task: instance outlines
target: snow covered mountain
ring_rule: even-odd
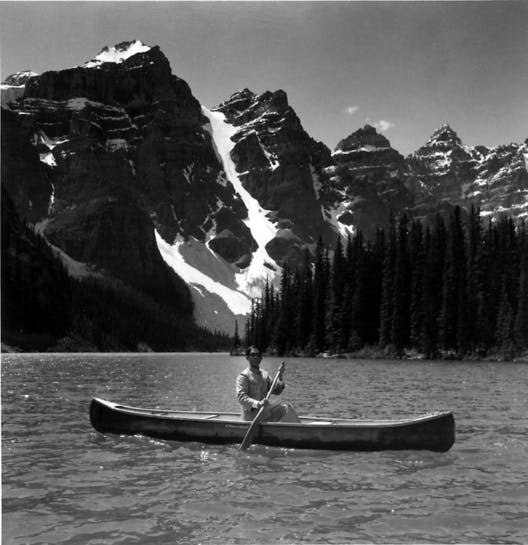
[[[426,213],[443,203],[469,208],[472,204],[481,209],[481,216],[495,218],[504,213],[518,219],[528,217],[528,199],[527,144],[512,144],[489,149],[483,146],[471,147],[463,145],[459,137],[449,125],[442,125],[431,137],[426,144],[406,159],[412,173],[407,183],[414,195],[414,210],[419,215]]]
[[[251,296],[257,295],[267,279],[274,280],[291,254],[300,257],[303,245],[314,246],[318,229],[308,222],[309,233],[298,227],[290,205],[284,212],[247,186],[241,167],[242,136],[249,127],[231,124],[222,110],[208,111],[194,98],[186,82],[171,74],[169,63],[158,47],[149,47],[136,40],[104,48],[98,56],[80,66],[56,72],[48,72],[27,81],[22,98],[10,101],[4,122],[7,153],[2,179],[20,214],[59,251],[74,275],[84,270],[115,277],[160,300],[183,280],[191,289],[196,321],[208,327],[232,331],[234,316],[243,319],[250,309]],[[314,204],[316,199],[312,171],[308,164],[304,169]],[[280,151],[281,173],[298,157],[288,158]],[[23,142],[24,156],[21,161],[11,143]],[[296,120],[298,134],[317,149]],[[300,219],[308,210],[296,210]],[[265,102],[270,111],[278,104]],[[320,205],[309,206],[320,213]],[[283,174],[279,185],[289,178]]]
[[[98,279],[116,278],[155,299],[192,316],[200,324],[232,333],[235,317],[242,321],[265,282],[277,282],[282,267],[303,261],[305,250],[313,250],[319,236],[328,244],[359,229],[372,238],[378,225],[386,225],[391,211],[426,217],[447,206],[476,204],[490,218],[506,211],[518,219],[528,215],[528,144],[513,144],[494,149],[465,147],[449,125],[439,128],[426,144],[406,159],[391,147],[388,140],[368,124],[342,140],[333,152],[307,134],[283,91],[256,93],[244,88],[212,110],[200,104],[185,81],[172,73],[169,62],[160,49],[135,40],[104,48],[95,58],[70,69],[37,74],[26,72],[11,76],[2,85],[2,181],[21,219],[30,223],[62,257],[72,275],[96,275]]]

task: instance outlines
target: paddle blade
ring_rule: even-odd
[[[264,407],[259,410],[259,411],[249,427],[247,432],[239,448],[241,450],[246,450],[252,443],[259,430],[259,425],[264,413]]]

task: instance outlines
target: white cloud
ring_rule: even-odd
[[[381,132],[385,132],[389,130],[394,127],[395,127],[395,124],[389,121],[385,120],[380,120],[378,121],[370,123],[377,129]]]
[[[354,115],[359,109],[359,106],[357,105],[351,105],[353,106],[348,106],[345,110],[346,113],[350,115]]]

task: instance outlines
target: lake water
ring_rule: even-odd
[[[527,543],[528,535],[528,364],[287,359],[285,400],[293,403],[301,414],[379,418],[412,416],[435,410],[453,410],[457,425],[457,442],[448,453],[413,451],[366,453],[291,450],[256,446],[243,453],[235,446],[215,446],[100,434],[91,428],[87,412],[92,395],[132,405],[193,410],[238,411],[233,385],[237,373],[245,367],[245,359],[218,355],[37,355],[3,354],[2,359],[2,541],[3,545],[40,544],[163,544],[418,543]],[[267,357],[262,366],[274,373],[280,360]]]

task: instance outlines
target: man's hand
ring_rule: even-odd
[[[257,408],[259,409],[263,407],[267,407],[269,404],[270,403],[268,399],[263,399],[259,401],[258,404]]]

